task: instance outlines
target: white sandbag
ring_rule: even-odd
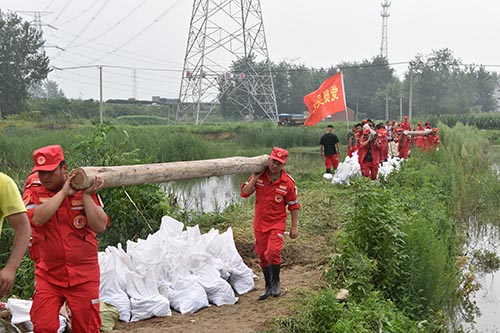
[[[228,281],[236,292],[241,295],[253,290],[255,286],[254,279],[255,276],[252,270],[242,262],[240,265],[231,267],[229,270],[230,276]]]
[[[171,307],[182,314],[189,313],[193,313],[205,307],[209,306],[208,297],[203,287],[197,282],[190,279],[183,279],[175,282],[168,291],[170,303]]]
[[[130,297],[131,307],[131,321],[137,321],[147,319],[154,316],[158,317],[171,316],[170,304],[169,300],[164,296],[159,294],[156,280],[152,271],[146,271],[143,275],[135,272],[131,272],[127,273],[127,293]]]
[[[348,184],[349,182],[349,178],[353,169],[352,165],[348,163],[340,163],[333,176],[331,180],[333,184]]]
[[[324,173],[323,176],[324,179],[328,180],[332,180],[333,176],[331,173]]]
[[[254,289],[254,276],[253,272],[243,261],[236,248],[234,241],[232,229],[230,226],[220,237],[220,240],[223,244],[223,250],[219,255],[222,262],[226,265],[229,276],[229,282],[236,292],[241,295]]]
[[[180,222],[169,216],[163,216],[161,220],[160,229],[160,231],[165,233],[169,236],[171,237],[175,237],[180,235],[184,228],[184,223]]]
[[[120,315],[119,319],[125,322],[129,322],[131,315],[131,310],[130,299],[126,292],[126,276],[130,269],[130,260],[128,256],[123,250],[119,243],[118,248],[114,247],[107,247],[104,252],[99,252],[98,255],[100,270],[100,300],[114,306],[118,309]]]
[[[210,286],[205,288],[207,295],[208,301],[212,304],[214,304],[218,306],[235,304],[238,300],[231,285],[225,279],[219,278],[216,283]]]
[[[132,316],[130,321],[134,322],[147,319],[154,317],[160,317],[171,316],[170,304],[167,298],[162,295],[158,294],[148,298],[140,299],[131,298],[131,302]]]
[[[229,304],[234,304],[239,300],[235,296],[234,291],[231,286],[226,280],[222,279],[219,272],[216,268],[211,265],[205,264],[196,271],[194,273],[197,278],[199,283],[206,291],[209,302],[218,306]]]
[[[26,300],[11,298],[7,299],[7,307],[10,311],[12,315],[11,323],[15,325],[20,323],[27,322],[31,320],[30,316],[30,312],[32,304],[32,300]]]

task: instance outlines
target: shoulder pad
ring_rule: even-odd
[[[25,183],[25,188],[28,188],[42,186],[42,184],[38,177],[32,177],[34,178],[29,178],[26,184]]]
[[[288,178],[292,180],[292,182],[296,183],[295,182],[295,181],[291,175],[287,173],[288,174],[286,174]]]

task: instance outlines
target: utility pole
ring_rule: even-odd
[[[387,39],[388,33],[388,18],[390,15],[389,10],[391,3],[387,0],[382,0],[381,3],[382,9],[381,13],[382,19],[382,36],[380,52],[380,56],[386,59],[388,59],[388,43]]]
[[[132,98],[137,99],[137,94],[138,96],[137,89],[137,76],[136,69],[133,69],[132,78]]]
[[[410,72],[409,91],[409,106],[408,115],[410,122],[412,118],[412,104],[413,86],[413,70],[411,64],[410,65]]]
[[[103,95],[102,78],[102,72],[103,66],[99,66],[100,82],[100,108],[99,106],[100,114],[100,125],[103,125],[103,119],[104,121],[103,112]]]
[[[183,69],[176,119],[179,121],[193,119],[196,125],[201,124],[215,108],[220,107],[222,98],[225,104],[235,108],[242,118],[250,121],[260,117],[267,118],[277,125],[278,119],[277,106],[263,22],[260,0],[194,0]]]
[[[386,94],[386,105],[385,116],[385,120],[388,121],[389,119],[389,97],[387,92]]]

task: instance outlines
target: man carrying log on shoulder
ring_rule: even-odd
[[[287,218],[287,206],[291,216],[290,238],[295,239],[298,235],[298,214],[300,207],[297,197],[297,190],[293,178],[283,170],[288,156],[288,151],[281,148],[274,147],[268,159],[268,166],[263,172],[252,174],[246,183],[242,184],[240,195],[244,198],[249,197],[252,193],[256,193],[254,220],[255,251],[259,258],[265,281],[265,289],[258,299],[263,300],[270,296],[277,297],[281,295],[280,282],[281,254],[284,242]]]
[[[35,150],[33,154],[34,166],[32,171],[38,173],[38,179],[32,179],[28,182],[23,196],[32,229],[33,238],[30,248],[30,255],[35,264],[35,292],[30,313],[35,332],[57,332],[59,325],[59,310],[66,300],[71,312],[72,331],[76,333],[98,333],[101,325],[99,295],[100,272],[97,253],[98,249],[96,233],[103,233],[109,225],[109,218],[103,209],[96,192],[104,186],[103,180],[96,175],[90,187],[82,191],[77,191],[71,187],[72,174],[68,174],[68,169],[61,146],[53,145]]]

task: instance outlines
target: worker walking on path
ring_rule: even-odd
[[[71,324],[74,333],[98,333],[101,325],[99,297],[100,272],[97,253],[98,249],[96,233],[103,233],[109,225],[109,220],[95,192],[103,187],[104,181],[97,175],[88,189],[78,192],[70,186],[73,175],[68,173],[68,168],[61,147],[56,144],[35,150],[33,154],[34,164],[33,171],[38,172],[38,179],[33,179],[28,183],[23,196],[27,208],[33,235],[29,253],[35,264],[35,292],[30,313],[35,333],[57,332],[59,325],[59,310],[66,300],[71,312]]]
[[[298,235],[298,216],[300,205],[297,199],[297,192],[294,179],[283,170],[288,156],[288,151],[281,148],[274,147],[268,159],[268,165],[264,171],[251,175],[247,182],[242,184],[240,195],[245,199],[256,192],[254,223],[255,251],[260,260],[260,264],[265,280],[265,289],[258,299],[263,300],[270,296],[277,297],[281,295],[280,280],[281,256],[286,228],[287,216],[287,207],[290,212],[291,220],[290,237],[294,240]]]
[[[18,188],[14,181],[4,173],[0,173],[0,234],[1,232],[4,218],[7,218],[9,223],[14,231],[14,236],[11,253],[4,267],[0,267],[0,298],[9,294],[13,286],[17,270],[27,249],[31,233],[25,206],[23,202]]]
[[[339,164],[339,155],[340,151],[339,140],[337,136],[333,132],[333,126],[328,124],[327,128],[327,132],[321,137],[320,142],[320,155],[324,160],[326,169],[326,173],[332,173],[332,168],[336,170]]]

